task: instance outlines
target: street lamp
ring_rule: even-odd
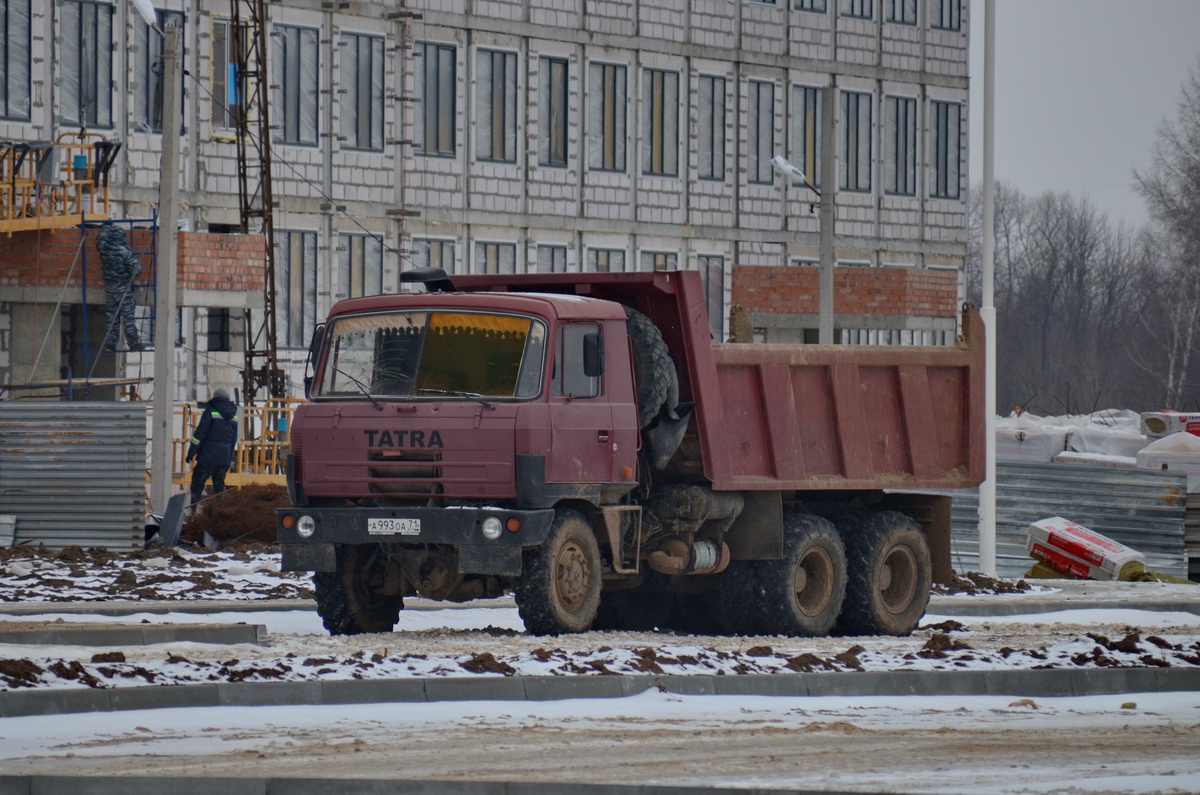
[[[819,315],[818,342],[824,345],[833,344],[833,232],[834,224],[832,195],[823,195],[808,179],[805,172],[780,155],[775,155],[771,160],[772,167],[786,178],[800,182],[816,194],[820,202],[819,233],[820,240]]]

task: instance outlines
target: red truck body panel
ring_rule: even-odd
[[[954,346],[841,346],[717,343],[711,339],[702,284],[696,271],[643,273],[555,274],[456,276],[454,283],[460,290],[569,293],[617,301],[646,313],[661,330],[679,370],[680,400],[696,404],[692,428],[699,442],[705,476],[716,490],[867,490],[971,487],[984,477],[984,344],[982,323],[973,307],[964,307],[962,340]]]

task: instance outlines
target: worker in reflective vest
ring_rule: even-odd
[[[225,476],[233,460],[238,438],[238,425],[237,406],[230,400],[229,393],[225,388],[218,388],[213,393],[191,438],[186,459],[188,463],[195,461],[191,481],[191,503],[195,504],[201,497],[208,479],[212,479],[214,494],[225,491]]]

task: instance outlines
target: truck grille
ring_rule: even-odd
[[[368,487],[371,493],[395,495],[426,495],[441,494],[443,471],[441,464],[442,456],[441,451],[387,450],[369,450],[368,459],[371,463],[368,467]]]

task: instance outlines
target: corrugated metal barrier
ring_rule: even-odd
[[[1145,554],[1147,569],[1184,578],[1189,574],[1185,541],[1186,476],[1176,472],[1083,465],[998,462],[996,492],[996,559],[998,576],[1012,578],[1023,576],[1034,563],[1026,551],[1027,526],[1034,521],[1060,515]],[[957,572],[978,571],[978,489],[940,492],[954,496],[952,514],[953,530],[952,565]]]
[[[104,403],[0,401],[0,514],[16,516],[15,541],[41,544],[56,550],[75,545],[86,547],[101,546],[116,549],[141,548],[144,536],[147,456],[146,403],[123,402]]]

